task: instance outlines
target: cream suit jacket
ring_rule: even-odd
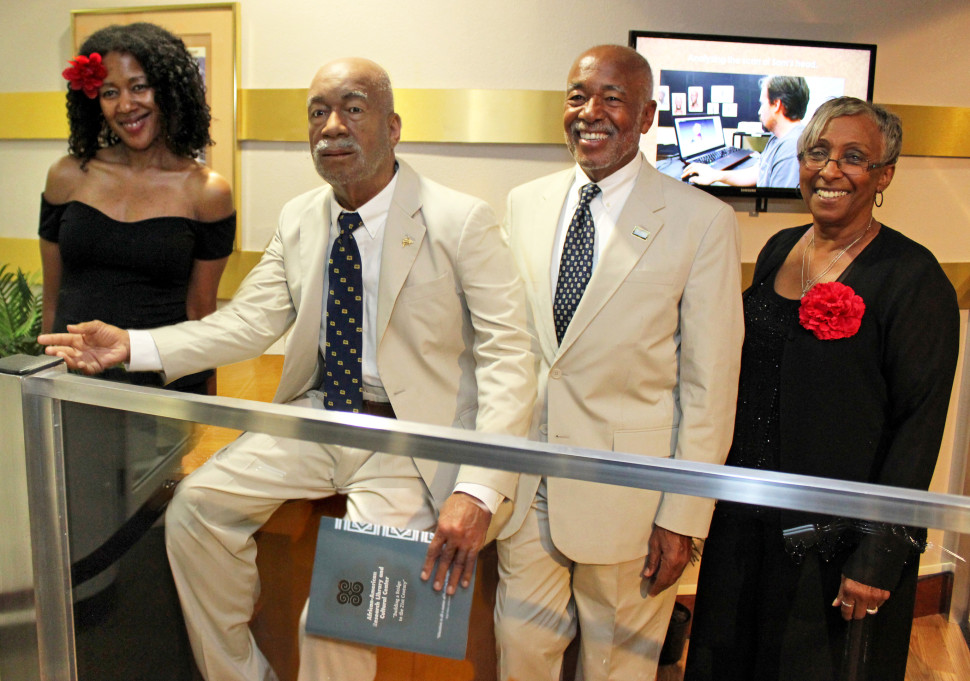
[[[525,436],[535,398],[534,358],[526,325],[525,294],[506,243],[491,209],[485,203],[422,178],[404,162],[399,162],[397,182],[385,228],[378,299],[378,372],[398,419]],[[328,185],[296,197],[283,207],[278,228],[261,259],[229,304],[205,318],[152,331],[168,381],[216,364],[231,363],[259,355],[292,326],[286,341],[282,376],[273,401],[285,404],[319,385],[318,351],[321,320],[325,303],[323,284],[328,255],[332,191]],[[456,466],[416,458],[415,463],[439,505],[453,490],[458,470]],[[510,498],[514,493],[516,474],[465,466],[457,481],[484,484]]]
[[[721,201],[661,174],[644,161],[632,192],[603,251],[560,346],[556,340],[550,274],[554,238],[575,168],[518,187],[510,193],[504,227],[525,283],[539,349],[539,396],[533,416],[530,437],[550,443],[723,464],[732,438],[743,326],[741,306],[738,226],[732,209]],[[646,555],[653,522],[673,532],[705,537],[714,505],[711,500],[583,481],[549,477],[547,485],[550,532],[556,547],[574,562],[609,565]],[[537,490],[539,477],[522,475],[519,482],[514,513],[499,538],[510,536],[520,525]]]

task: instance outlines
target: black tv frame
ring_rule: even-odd
[[[629,46],[636,50],[638,38],[650,38],[750,44],[782,47],[787,46],[869,51],[869,68],[865,99],[871,102],[873,95],[877,45],[871,44],[759,37],[749,36],[733,36],[655,31],[629,30]],[[738,197],[751,197],[756,199],[756,210],[766,210],[767,198],[801,199],[799,189],[768,187],[736,187],[723,185],[713,186],[696,185],[697,187],[717,196]],[[656,65],[651,62],[654,67],[655,89],[660,80]],[[650,62],[650,54],[643,54],[647,58]]]

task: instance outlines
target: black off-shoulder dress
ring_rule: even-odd
[[[147,329],[185,321],[188,286],[194,260],[214,260],[228,256],[232,251],[236,218],[235,214],[215,222],[202,222],[182,217],[161,217],[131,222],[116,221],[90,205],[75,201],[56,206],[42,198],[39,235],[44,239],[59,244],[62,263],[61,282],[53,332],[66,331],[66,325],[96,319],[124,328]],[[185,392],[204,393],[206,380],[212,372],[206,371],[181,378],[167,387]],[[121,370],[113,370],[105,377],[141,385],[161,385],[160,375],[152,373],[126,373]]]

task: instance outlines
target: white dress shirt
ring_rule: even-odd
[[[594,239],[593,268],[594,272],[603,250],[610,239],[622,210],[634,187],[643,162],[642,154],[638,154],[629,163],[602,180],[594,183],[600,187],[600,193],[592,199],[589,205],[594,224]],[[550,279],[551,293],[554,300],[557,285],[561,258],[568,229],[578,204],[582,187],[593,182],[577,164],[575,178],[566,196],[554,242],[550,270]]]

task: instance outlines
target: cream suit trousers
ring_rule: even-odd
[[[564,650],[576,634],[578,621],[581,637],[578,678],[588,681],[653,681],[677,591],[676,583],[656,597],[647,596],[649,585],[641,576],[645,563],[645,557],[617,564],[595,565],[575,563],[556,549],[550,535],[544,485],[542,483],[531,508],[517,533],[497,543],[500,576],[495,615],[500,681],[559,681]]]
[[[284,501],[296,499],[321,499],[338,493],[347,494],[347,516],[350,520],[429,530],[435,526],[436,514],[428,490],[410,458],[246,432],[181,482],[166,514],[166,540],[171,566],[194,651],[208,651],[195,660],[208,681],[272,681],[277,678],[258,648],[248,627],[259,590],[254,534]],[[301,679],[368,681],[377,673],[373,650],[307,635],[301,651]],[[318,392],[312,391],[291,405],[322,407]]]

